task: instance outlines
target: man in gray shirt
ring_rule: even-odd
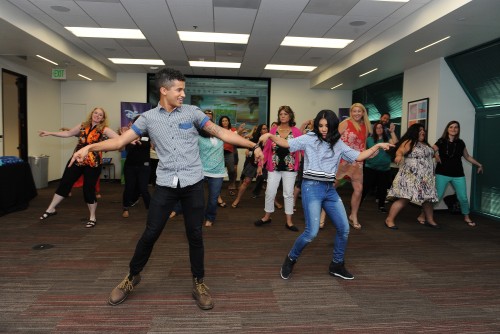
[[[141,279],[140,273],[146,264],[175,204],[180,201],[183,208],[185,227],[189,245],[189,254],[193,279],[193,297],[200,308],[206,310],[213,308],[213,302],[204,280],[204,249],[202,231],[204,208],[203,172],[199,154],[198,141],[198,129],[202,129],[214,136],[226,142],[253,150],[256,159],[263,159],[263,154],[258,145],[240,136],[236,133],[222,128],[215,124],[196,106],[182,105],[185,94],[185,76],[177,70],[167,68],[159,71],[156,75],[156,85],[160,95],[160,100],[157,107],[143,113],[130,129],[117,138],[86,146],[74,154],[70,164],[76,161],[82,161],[88,152],[117,150],[141,137],[144,133],[148,133],[155,146],[159,161],[157,169],[157,185],[149,209],[146,228],[138,242],[129,266],[129,272],[120,284],[112,290],[108,302],[112,305],[117,305],[124,301]]]

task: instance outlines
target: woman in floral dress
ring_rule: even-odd
[[[435,228],[440,228],[433,218],[433,203],[438,201],[435,184],[434,163],[433,159],[434,151],[424,138],[426,137],[425,130],[422,124],[413,124],[401,139],[396,146],[396,156],[394,162],[401,166],[388,193],[388,199],[396,199],[392,205],[385,222],[386,227],[393,229],[398,229],[394,222],[397,215],[410,201],[417,204],[422,205],[423,211],[425,215],[425,220],[416,219],[420,224]]]
[[[354,103],[350,108],[350,112],[349,117],[340,123],[338,128],[342,141],[351,148],[361,152],[365,150],[367,138],[371,127],[366,109],[361,103]],[[358,220],[358,212],[361,201],[363,186],[363,162],[356,162],[350,163],[342,159],[337,172],[337,180],[335,185],[335,189],[341,186],[344,179],[350,180],[353,189],[353,193],[351,197],[351,211],[348,217],[350,225],[356,229],[361,229],[361,225]]]

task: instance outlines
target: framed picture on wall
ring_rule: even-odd
[[[408,119],[407,127],[409,128],[412,124],[418,123],[423,125],[426,130],[427,128],[428,122],[429,98],[424,98],[422,99],[408,102],[408,116],[407,121]]]

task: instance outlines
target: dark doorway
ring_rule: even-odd
[[[3,130],[3,155],[17,156],[25,161],[29,160],[28,159],[27,120],[27,77],[25,76],[8,70],[2,69],[2,90]]]

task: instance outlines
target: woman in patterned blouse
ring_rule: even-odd
[[[95,190],[96,181],[99,178],[102,166],[102,152],[91,152],[82,163],[73,164],[71,167],[66,166],[59,185],[49,206],[39,219],[42,221],[57,214],[56,207],[69,194],[73,185],[82,174],[84,178],[83,190],[84,199],[89,209],[90,215],[89,219],[86,224],[87,229],[96,226],[96,214],[97,202]],[[66,131],[52,132],[41,130],[38,135],[42,137],[49,136],[64,138],[78,137],[78,143],[75,149],[75,152],[81,148],[90,144],[99,142],[109,138],[118,137],[117,133],[108,127],[108,122],[106,113],[103,108],[96,107],[89,114],[86,121]]]

